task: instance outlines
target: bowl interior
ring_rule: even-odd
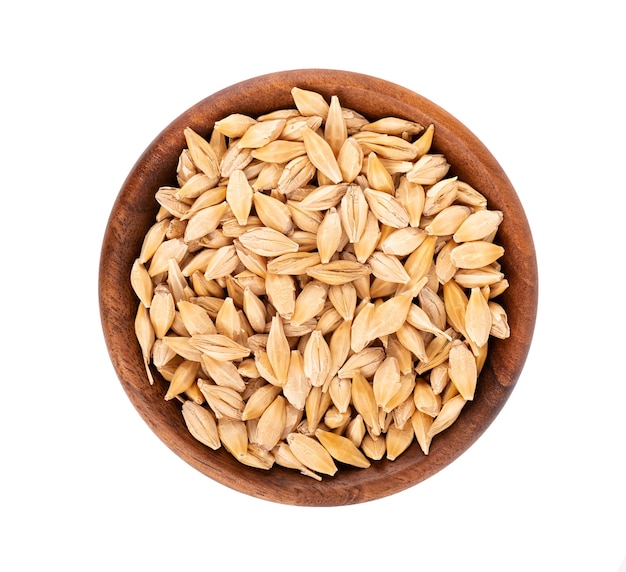
[[[104,336],[114,368],[129,398],[143,419],[163,442],[190,465],[216,481],[252,496],[286,504],[309,506],[334,506],[369,501],[399,492],[433,475],[466,451],[486,429],[502,408],[519,378],[531,343],[537,309],[537,271],[533,240],[522,205],[507,176],[486,147],[459,121],[430,101],[400,86],[374,77],[342,71],[309,69],[274,73],[244,81],[211,95],[180,115],[156,137],[137,161],[123,185],[112,209],[102,245],[99,281],[100,310]],[[155,371],[156,384],[149,386],[134,329],[137,300],[129,282],[130,269],[158,209],[154,195],[159,186],[175,184],[175,171],[179,154],[185,146],[183,130],[187,125],[206,137],[215,122],[230,113],[243,113],[253,116],[293,105],[290,91],[294,86],[314,90],[326,96],[337,95],[342,105],[356,110],[372,120],[387,116],[396,116],[436,126],[433,149],[444,154],[452,166],[452,172],[484,194],[489,202],[489,208],[501,210],[505,215],[496,240],[506,249],[501,264],[510,286],[498,300],[507,310],[511,333],[507,340],[491,339],[488,359],[480,376],[475,399],[465,407],[456,423],[434,439],[428,456],[424,455],[416,442],[395,461],[377,461],[367,470],[342,467],[336,475],[317,482],[296,472],[276,466],[270,472],[243,466],[224,450],[212,451],[194,439],[185,428],[178,401],[163,400],[167,385]]]

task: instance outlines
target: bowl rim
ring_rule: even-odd
[[[538,276],[533,238],[523,207],[513,186],[497,161],[481,141],[459,120],[430,100],[390,81],[352,71],[308,68],[263,74],[234,84],[204,98],[179,115],[156,136],[137,160],[122,185],[113,205],[103,237],[98,278],[98,299],[104,339],[118,379],[131,402],[142,418],[165,445],[195,469],[224,486],[254,497],[284,504],[303,506],[335,506],[367,502],[398,493],[434,475],[467,451],[491,424],[507,401],[521,374],[532,341],[537,309]],[[283,107],[293,86],[317,91],[327,97],[337,95],[346,108],[356,101],[367,101],[367,116],[392,114],[435,124],[434,148],[443,153],[460,174],[471,172],[482,184],[467,180],[487,197],[490,207],[502,210],[512,239],[505,246],[505,275],[512,271],[518,279],[503,295],[515,300],[510,339],[489,342],[500,349],[497,363],[488,358],[481,375],[475,400],[463,409],[462,419],[437,437],[428,456],[424,456],[414,442],[410,449],[394,461],[375,462],[366,470],[342,467],[338,473],[319,482],[292,470],[275,467],[270,471],[261,471],[241,464],[224,451],[212,451],[191,437],[182,424],[179,403],[163,401],[164,388],[149,385],[134,333],[135,306],[132,313],[130,301],[137,303],[129,283],[130,268],[138,253],[137,244],[147,229],[145,223],[156,215],[156,206],[134,201],[136,196],[147,198],[156,191],[155,182],[172,180],[179,153],[186,146],[182,130],[188,126],[203,134],[208,133],[217,119],[234,112],[258,114]],[[143,220],[142,230],[131,223]],[[179,416],[178,429],[172,421],[175,415]],[[462,156],[453,149],[462,150]]]

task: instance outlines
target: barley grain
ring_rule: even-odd
[[[150,307],[154,293],[154,287],[151,276],[145,266],[138,257],[132,265],[130,277],[131,283],[133,290],[141,302],[146,308]]]
[[[244,380],[239,373],[235,364],[231,361],[217,360],[204,353],[201,357],[201,365],[204,372],[218,385],[222,387],[228,387],[242,393],[246,387]]]
[[[311,334],[305,346],[303,357],[304,372],[313,387],[323,386],[329,376],[331,365],[331,355],[329,346],[322,334],[319,330],[314,330]]]
[[[248,230],[239,237],[239,242],[249,250],[261,256],[269,257],[273,257],[292,252],[297,252],[298,248],[298,244],[280,232],[272,228],[266,227],[259,227]]]
[[[429,124],[428,126],[418,139],[413,142],[413,146],[417,149],[417,153],[416,158],[420,159],[419,158],[426,154],[430,151],[434,135],[434,124]]]
[[[432,436],[428,435],[434,418],[418,410],[416,410],[411,418],[411,424],[417,441],[422,451],[425,455],[429,454],[430,447],[432,440]]]
[[[481,240],[495,232],[503,220],[503,215],[501,211],[484,209],[474,212],[464,220],[454,234],[453,239],[457,242],[467,242],[477,240]]]
[[[343,144],[340,149],[337,156],[337,162],[341,172],[344,181],[350,183],[354,181],[361,171],[364,159],[363,149],[353,137],[348,137]]]
[[[294,224],[291,216],[291,212],[285,203],[269,195],[256,191],[253,195],[253,200],[256,213],[259,218],[264,225],[277,231],[286,236],[290,235],[294,229]]]
[[[327,298],[329,286],[317,280],[311,280],[304,285],[296,298],[293,316],[292,315],[291,322],[296,325],[300,325],[316,317],[323,311]]]
[[[456,339],[451,346],[449,354],[449,375],[452,382],[466,401],[473,400],[477,382],[477,371],[476,360],[472,352],[465,344]]]
[[[451,260],[458,268],[465,269],[475,269],[487,266],[500,258],[504,254],[504,250],[500,245],[480,240],[482,241],[474,241],[463,243],[459,245],[451,251],[450,256]]]
[[[246,425],[243,421],[230,417],[224,416],[220,416],[216,414],[218,434],[221,442],[225,449],[238,460],[247,453],[249,444]]]
[[[225,417],[234,420],[241,420],[241,416],[245,406],[240,393],[233,389],[216,385],[202,379],[197,379],[198,386],[205,397],[208,405],[214,413],[218,421]]]
[[[381,251],[375,251],[367,260],[367,264],[370,266],[372,274],[377,277],[388,282],[401,284],[405,284],[409,282],[411,277],[407,272],[400,261],[395,255],[387,254]]]
[[[305,373],[304,366],[304,361],[301,353],[297,350],[291,350],[290,357],[287,381],[283,389],[283,393],[291,405],[299,410],[303,410],[306,404],[306,401],[312,387],[310,379]]]
[[[489,338],[492,326],[492,317],[488,302],[480,288],[476,287],[471,289],[465,314],[465,326],[466,332],[470,340],[474,342],[476,346],[481,347],[485,345]]]
[[[391,461],[395,460],[412,444],[414,437],[414,431],[412,426],[407,426],[404,428],[400,428],[394,423],[390,424],[386,432],[385,437],[386,458]]]
[[[393,195],[395,191],[395,186],[394,181],[391,175],[387,170],[380,158],[374,152],[370,152],[367,157],[367,162],[366,173],[369,184],[372,189],[382,191]]]
[[[321,264],[307,268],[306,273],[309,276],[329,285],[339,285],[354,281],[359,278],[370,274],[370,268],[366,265],[355,261],[343,260],[336,260],[325,264]]]
[[[356,446],[353,442],[346,437],[337,434],[330,431],[326,431],[321,429],[317,429],[314,434],[324,448],[328,451],[333,458],[339,462],[361,468],[368,468],[371,464],[370,462]]]
[[[416,158],[417,151],[413,145],[401,137],[393,135],[381,134],[366,130],[362,130],[352,135],[364,149],[366,153],[374,152],[381,158],[400,161],[412,161]]]
[[[149,311],[149,316],[157,338],[163,338],[167,333],[174,322],[176,309],[174,300],[166,284],[162,283],[154,287],[154,292]]]
[[[326,213],[317,230],[316,244],[319,255],[319,261],[322,263],[328,263],[337,251],[344,235],[344,231],[342,225],[340,215],[335,207],[331,207]]]
[[[396,228],[402,228],[408,226],[410,220],[407,212],[399,201],[393,196],[383,191],[376,190],[369,188],[365,188],[364,194],[370,209],[376,216],[381,223]]]
[[[266,349],[268,358],[275,376],[277,378],[279,385],[283,386],[287,383],[290,360],[290,346],[284,331],[283,324],[283,320],[280,315],[272,316],[270,329],[268,335]]]
[[[211,185],[209,186],[214,186],[219,181],[219,161],[217,155],[214,150],[208,142],[191,128],[188,127],[184,129],[184,134],[191,159],[194,165],[210,179]]]
[[[219,334],[198,334],[190,337],[189,342],[193,347],[215,359],[226,361],[242,359],[250,355],[250,350],[246,347],[223,335]]]
[[[432,424],[425,435],[430,438],[431,438],[440,433],[452,425],[457,419],[466,403],[466,400],[460,395],[456,395],[444,403],[438,416],[434,419]]]
[[[440,154],[423,154],[416,162],[412,169],[406,175],[407,181],[423,185],[434,185],[440,181],[447,173],[450,167],[445,157]],[[417,155],[417,149],[415,149],[415,155]]]
[[[322,477],[318,475],[309,469],[297,459],[291,450],[290,446],[284,441],[278,444],[272,451],[276,464],[286,468],[298,470],[302,474],[310,477],[318,481],[322,481]]]
[[[384,437],[375,438],[369,433],[363,437],[361,444],[361,448],[366,456],[373,460],[381,460],[385,456],[386,450],[386,445]]]
[[[217,330],[213,321],[206,310],[197,304],[186,300],[182,300],[177,303],[177,307],[182,321],[187,331],[190,335],[203,334],[216,334]]]
[[[297,433],[291,433],[287,438],[287,442],[294,456],[304,465],[316,473],[326,474],[331,476],[335,474],[338,469],[329,453],[317,440],[310,436]]]
[[[377,406],[387,412],[392,410],[387,407],[392,398],[400,388],[400,372],[399,365],[395,357],[390,356],[385,358],[382,363],[373,376],[372,386]]]
[[[221,447],[221,443],[218,432],[216,420],[213,413],[208,409],[190,400],[185,400],[182,406],[182,414],[186,425],[190,433],[199,441],[215,451]]]

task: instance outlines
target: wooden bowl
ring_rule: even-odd
[[[482,434],[498,414],[509,397],[520,375],[529,350],[535,323],[538,291],[536,259],[531,232],[520,200],[503,170],[483,144],[459,121],[427,99],[402,87],[377,78],[345,71],[307,69],[274,73],[247,80],[217,92],[187,110],[162,131],[139,158],[125,181],[113,206],[102,246],[99,274],[99,303],[104,336],[113,365],[127,395],[141,416],[158,437],[187,463],[215,481],[246,494],[278,503],[305,506],[335,506],[365,502],[400,492],[432,476],[464,453]],[[425,457],[416,442],[395,461],[375,461],[369,469],[353,469],[342,466],[335,476],[316,481],[295,471],[275,466],[269,471],[254,469],[241,464],[223,449],[213,451],[196,441],[184,426],[179,401],[164,401],[166,382],[149,385],[134,331],[134,320],[138,301],[129,282],[131,266],[138,254],[145,234],[154,221],[157,210],[154,194],[161,185],[175,185],[175,171],[179,155],[185,144],[183,129],[188,126],[203,134],[208,134],[217,120],[235,111],[255,116],[277,109],[294,106],[289,92],[293,86],[320,92],[328,99],[337,94],[342,105],[357,110],[372,120],[386,116],[396,116],[436,126],[433,149],[444,154],[460,178],[482,192],[489,200],[489,208],[502,210],[504,217],[497,239],[506,251],[501,264],[510,286],[499,299],[508,312],[511,335],[507,340],[492,339],[488,358],[480,376],[475,399],[465,407],[456,423],[434,438],[429,455]]]

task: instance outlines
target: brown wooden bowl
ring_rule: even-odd
[[[285,504],[307,506],[336,506],[370,501],[402,491],[432,476],[464,453],[490,425],[509,397],[521,373],[532,339],[537,309],[538,281],[535,252],[531,232],[520,200],[503,170],[483,144],[459,121],[427,99],[402,87],[377,78],[345,71],[308,69],[273,73],[244,81],[213,94],[187,110],[162,131],[140,157],[126,179],[112,208],[102,247],[99,274],[99,303],[104,336],[113,365],[127,395],[141,416],[158,437],[183,460],[215,481],[251,496]],[[208,134],[217,120],[235,111],[255,116],[277,109],[294,106],[289,92],[293,86],[320,92],[325,96],[337,95],[342,105],[357,110],[372,120],[386,116],[396,116],[436,126],[433,149],[446,155],[456,175],[487,196],[490,208],[502,210],[504,217],[497,239],[506,251],[501,264],[510,286],[499,300],[508,312],[511,335],[507,340],[492,339],[488,358],[480,376],[475,399],[465,407],[456,423],[434,438],[429,455],[425,457],[416,442],[395,461],[375,461],[369,469],[354,469],[342,466],[335,476],[318,482],[295,471],[275,466],[269,471],[254,469],[241,464],[223,449],[213,451],[196,441],[184,426],[179,401],[163,401],[167,384],[155,374],[158,381],[149,385],[134,330],[134,320],[138,301],[129,282],[131,266],[138,254],[145,234],[154,221],[157,210],[154,194],[161,185],[175,185],[175,171],[179,155],[185,144],[183,129],[188,126],[203,134]]]

